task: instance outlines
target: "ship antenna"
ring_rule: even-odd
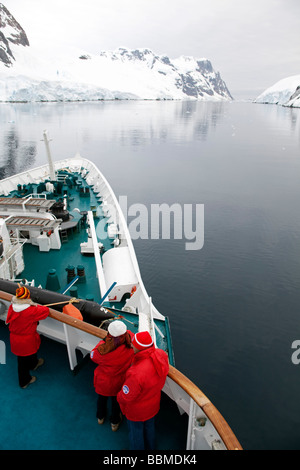
[[[49,143],[51,140],[48,139],[48,131],[46,130],[44,130],[43,134],[44,140],[43,138],[46,147],[47,155],[49,166],[49,170],[50,178],[52,181],[55,180],[55,172],[51,154],[50,150]]]

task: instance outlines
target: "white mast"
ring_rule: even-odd
[[[51,180],[55,180],[55,172],[54,168],[51,154],[49,144],[50,140],[48,138],[48,131],[46,130],[45,129],[43,133],[44,139],[42,140],[44,140],[46,148],[49,166],[49,170],[50,178]]]

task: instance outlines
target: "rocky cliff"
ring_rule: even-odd
[[[25,32],[23,29],[2,3],[0,3],[0,61],[7,67],[12,66],[15,59],[12,50],[11,45],[14,44],[14,45],[29,46],[29,42]]]

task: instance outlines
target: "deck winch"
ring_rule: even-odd
[[[78,265],[77,268],[78,283],[82,283],[86,282],[85,269],[83,265]]]
[[[72,265],[68,265],[66,269],[67,273],[67,280],[68,284],[74,277],[75,279],[76,274],[75,273],[75,267]]]

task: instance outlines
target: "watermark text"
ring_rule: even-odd
[[[204,244],[204,204],[184,204],[174,203],[170,205],[166,203],[146,205],[139,203],[128,205],[127,196],[119,196],[119,205],[122,212],[132,240],[143,239],[150,239],[154,240],[158,239],[171,240],[169,239],[185,240],[185,250],[201,250]],[[120,216],[117,212],[115,205],[104,203],[100,208],[106,218],[102,218],[97,225],[96,230],[102,239],[106,234],[105,227],[108,218],[115,221],[120,225]]]
[[[300,340],[294,340],[291,346],[292,349],[296,349],[295,350],[292,355],[291,358],[293,364],[296,365],[300,364]]]
[[[4,342],[5,341],[0,340],[0,365],[2,364],[6,364],[6,346]]]

